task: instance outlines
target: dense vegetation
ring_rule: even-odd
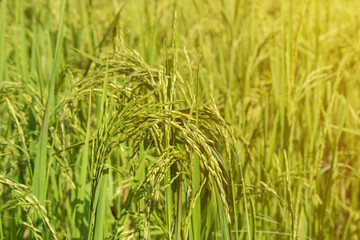
[[[95,0],[72,1],[60,0],[0,0],[0,239],[309,239],[359,239],[360,233],[360,154],[360,2],[355,0],[225,0],[221,1],[193,0],[135,0],[129,1]]]

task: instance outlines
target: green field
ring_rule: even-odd
[[[190,239],[246,239],[317,239],[360,240],[360,3],[356,0],[71,0],[0,0],[0,239]]]

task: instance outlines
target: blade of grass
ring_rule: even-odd
[[[192,227],[193,239],[200,239],[201,237],[201,197],[199,197],[196,201],[192,216]],[[193,159],[192,173],[193,189],[193,193],[197,193],[199,191],[201,183],[200,158],[195,153]],[[199,122],[198,123],[199,118],[199,76],[200,62],[200,58],[198,59],[197,70],[195,94],[195,103],[196,125],[198,128]]]
[[[250,226],[250,222],[248,214],[248,205],[247,201],[246,188],[243,171],[242,163],[240,161],[239,163],[240,173],[242,189],[242,193],[244,201],[244,205],[246,221],[247,233],[247,239],[249,240],[253,239],[251,238],[252,234]]]
[[[86,229],[83,225],[88,222],[88,216],[84,215],[85,201],[86,182],[88,170],[89,156],[89,146],[91,115],[91,107],[92,103],[91,98],[91,93],[90,91],[89,97],[88,118],[86,131],[85,142],[83,149],[83,154],[81,164],[79,167],[81,168],[80,174],[78,194],[77,195],[77,202],[79,205],[77,209],[76,218],[82,219],[81,223],[83,224],[78,226],[77,225],[73,225],[74,230],[73,237],[75,238],[79,238],[80,236],[80,232],[82,229]],[[82,236],[86,236],[86,232],[82,232],[81,234]]]
[[[74,48],[71,48],[82,55],[86,57],[92,61],[100,65],[105,65],[106,63],[102,60],[90,54],[78,49]]]
[[[61,2],[60,19],[57,38],[54,61],[52,67],[51,78],[49,84],[48,96],[45,111],[43,117],[43,123],[42,123],[39,141],[38,150],[35,161],[34,168],[33,183],[34,195],[41,201],[45,200],[46,194],[45,184],[47,177],[46,164],[47,166],[47,152],[48,134],[49,122],[51,117],[50,112],[52,110],[55,91],[55,85],[58,71],[59,67],[60,55],[60,49],[62,45],[63,39],[64,17],[65,12],[66,0],[62,0]]]
[[[98,215],[97,210],[98,202],[100,198],[99,195],[102,190],[103,192],[102,186],[98,183],[100,183],[100,179],[96,179],[96,171],[103,171],[101,165],[99,169],[95,169],[99,166],[94,165],[96,161],[100,161],[103,159],[94,159],[99,156],[92,155],[91,167],[93,174],[92,194],[90,208],[90,219],[88,233],[88,239],[94,239],[95,232],[95,228],[96,228],[98,236],[104,231],[100,229],[101,226],[103,227],[104,225],[99,225],[100,223],[96,226],[96,219]],[[107,120],[105,116],[105,111],[108,93],[108,60],[107,58],[105,73],[103,89],[100,107],[100,111],[97,112],[97,119],[100,119],[97,123],[97,130],[98,134],[97,139],[93,143],[100,141],[99,137],[100,131],[106,132],[106,123]],[[94,182],[98,180],[99,181],[96,185]],[[98,216],[102,219],[102,214]],[[93,155],[95,150],[93,146]],[[103,172],[101,172],[101,176],[103,176]],[[101,129],[103,126],[105,129]]]
[[[1,51],[0,58],[0,89],[2,86],[2,82],[5,81],[6,81],[6,47],[5,34],[6,30],[5,25],[6,27],[7,6],[7,0],[3,0],[2,2],[1,0],[0,11],[0,53]]]
[[[21,80],[25,83],[29,82],[28,81],[28,72],[29,74],[28,62],[30,62],[28,58],[27,50],[26,36],[25,17],[24,2],[20,0],[16,0],[15,5],[16,13],[15,18],[18,25],[17,32],[17,39],[19,42],[18,48],[16,48],[17,61],[16,62],[18,72],[21,73]]]
[[[213,228],[214,230],[214,226],[216,219],[216,212],[217,208],[216,197],[214,194],[211,194],[210,199],[209,205],[207,211],[207,216],[205,220],[205,226],[202,233],[202,239],[212,239],[210,238]]]
[[[106,232],[106,214],[108,211],[107,189],[108,178],[109,172],[109,168],[105,166],[101,176],[99,185],[98,185],[100,189],[99,194],[99,198],[97,202],[96,211],[96,216],[94,232],[94,239],[104,239],[104,236]]]
[[[231,239],[230,228],[229,230],[229,225],[227,222],[221,199],[221,197],[219,193],[218,187],[214,184],[215,193],[218,217],[217,219],[220,226],[221,235],[223,240],[229,240]]]
[[[144,150],[144,143],[142,139],[140,143],[139,160],[139,164],[137,168],[137,170],[135,174],[135,183],[137,183],[142,182],[145,178],[145,170],[146,152],[148,152]],[[144,206],[145,208],[144,200],[145,199],[141,197],[138,201],[138,208],[139,212],[145,212]],[[145,229],[145,234],[144,232],[143,238],[146,239],[148,238],[148,232],[147,227]],[[140,239],[141,238],[140,231],[139,234],[138,238]],[[146,226],[147,226],[148,222],[148,220],[146,220]]]

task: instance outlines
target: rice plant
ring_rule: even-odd
[[[360,104],[358,27],[360,23],[357,12],[360,3],[353,0],[280,1],[232,0],[218,1],[190,0],[177,1],[153,0],[116,1],[94,0],[74,1],[60,0],[0,0],[0,239],[294,239],[358,239],[360,235],[359,180]]]

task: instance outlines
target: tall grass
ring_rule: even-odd
[[[360,110],[359,59],[359,3],[353,0],[279,1],[230,0],[222,1],[187,0],[179,1],[136,0],[132,1],[0,0],[0,239],[272,239],[358,239],[360,234],[359,179]]]

